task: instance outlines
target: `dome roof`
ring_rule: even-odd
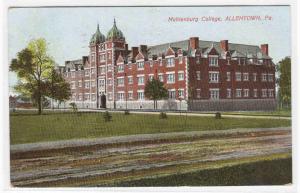
[[[105,42],[105,36],[101,33],[99,28],[99,24],[98,23],[97,28],[96,32],[92,35],[91,41],[90,39],[90,44],[97,44]]]
[[[125,38],[122,32],[122,31],[117,28],[115,19],[114,18],[114,22],[113,26],[109,32],[108,31],[107,38],[105,39],[110,40],[125,40]]]

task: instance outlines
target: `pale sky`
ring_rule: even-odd
[[[96,30],[97,22],[100,26],[100,30],[105,36],[112,26],[115,16],[118,28],[121,29],[130,47],[142,44],[151,45],[183,40],[193,36],[198,36],[200,40],[206,40],[219,41],[226,38],[231,43],[258,45],[266,43],[269,44],[269,54],[275,63],[285,57],[291,55],[290,6],[243,6],[241,7],[98,7],[34,8],[10,8],[8,18],[8,37],[9,49],[8,47],[9,60],[15,57],[17,53],[25,47],[31,39],[43,37],[49,44],[49,53],[59,65],[63,65],[65,60],[79,59],[84,55],[88,55],[89,50],[88,46],[91,36]],[[222,22],[168,22],[169,17],[196,17],[201,19],[204,16],[222,17]],[[225,21],[226,16],[260,16],[263,20],[259,21]],[[11,88],[17,81],[16,76],[10,72],[9,75],[9,82]],[[273,20],[264,20],[266,16],[271,16]]]

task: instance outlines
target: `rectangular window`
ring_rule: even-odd
[[[256,82],[257,80],[257,73],[253,73],[253,81]]]
[[[96,85],[96,84],[95,80],[91,80],[91,87],[95,87]]]
[[[209,72],[209,82],[212,83],[218,83],[219,81],[219,72]]]
[[[122,101],[123,99],[124,101],[124,93],[123,92],[119,92],[118,94],[117,92],[117,99]]]
[[[91,82],[87,81],[85,83],[85,88],[90,88],[90,83]]]
[[[196,76],[197,80],[201,80],[201,76],[200,71],[196,71]]]
[[[257,98],[257,89],[254,89],[253,92],[253,97],[256,98]]]
[[[163,82],[164,82],[164,79],[163,74],[159,74],[158,76],[160,81]]]
[[[107,66],[107,72],[111,72],[112,70],[112,65],[111,64]]]
[[[133,91],[128,91],[128,99],[131,100],[133,99]]]
[[[140,70],[144,69],[144,62],[137,62],[137,66],[138,70]]]
[[[85,76],[89,76],[89,70],[85,70]]]
[[[227,89],[227,96],[226,94],[227,98],[231,98],[231,89]]]
[[[175,99],[176,97],[176,91],[174,90],[168,90],[168,93],[169,99]]]
[[[184,97],[184,89],[179,89],[178,91],[178,95],[180,99],[183,99]]]
[[[160,63],[159,63],[161,67],[163,65],[163,61],[164,60],[160,59]]]
[[[229,72],[227,72],[227,79],[225,80],[230,81],[231,81],[231,73]]]
[[[74,78],[75,78],[75,72],[71,72],[71,77]]]
[[[244,89],[244,97],[249,97],[249,89]]]
[[[138,100],[144,100],[144,91],[137,91],[138,96]]]
[[[90,95],[91,94],[87,93],[84,95],[85,97],[84,101],[85,100],[90,100]]]
[[[108,86],[109,85],[112,85],[112,79],[110,77],[107,81]]]
[[[153,60],[149,61],[149,65],[151,69],[153,66],[153,61],[151,61]]]
[[[117,86],[124,86],[124,77],[120,77],[118,78],[117,79]]]
[[[273,80],[273,74],[269,74],[268,76],[268,80],[269,82],[273,82],[274,78]]]
[[[200,56],[197,56],[196,59],[196,64],[200,64]]]
[[[139,76],[137,77],[138,79],[138,85],[144,85],[144,76]]]
[[[167,67],[174,67],[175,66],[174,62],[174,58],[167,58]]]
[[[267,74],[263,73],[262,76],[262,80],[263,82],[267,81]]]
[[[91,69],[91,74],[95,74],[95,69],[93,69],[95,68]]]
[[[240,72],[236,72],[235,74],[236,78],[236,81],[241,81],[241,73]]]
[[[81,102],[82,98],[82,94],[79,94],[78,96],[78,100],[80,100]]]
[[[209,66],[218,66],[218,57],[209,57]]]
[[[105,87],[105,80],[103,79],[99,79],[99,87]]]
[[[267,97],[267,89],[262,89],[262,97]]]
[[[238,98],[242,97],[242,89],[236,89],[236,97]]]
[[[210,99],[214,100],[218,100],[219,98],[219,89],[210,89]]]
[[[104,67],[100,67],[100,74],[105,74],[105,67],[103,66]]]
[[[112,100],[112,92],[108,92],[108,99],[111,100]]]
[[[124,72],[124,65],[118,65],[118,72]]]
[[[196,89],[196,94],[197,96],[195,97],[200,98],[201,98],[201,89]]]
[[[184,80],[184,72],[178,72],[178,80],[180,81]]]
[[[82,81],[78,81],[78,87],[82,87]]]
[[[269,93],[269,97],[272,98],[274,97],[274,90],[273,89],[269,89],[268,91]]]
[[[179,58],[179,64],[182,64],[183,62],[183,57],[181,55]]]
[[[175,83],[175,74],[174,73],[171,73],[167,74],[167,83]]]
[[[248,81],[249,79],[249,73],[243,73],[243,81]]]
[[[71,85],[71,89],[75,89],[76,87],[75,81],[74,83],[72,80]]]
[[[154,75],[153,74],[149,74],[148,77],[149,77],[149,81],[152,81],[154,79]]]
[[[92,101],[95,101],[96,99],[96,95],[94,94],[92,94]]]
[[[100,62],[104,62],[105,60],[105,54],[101,54],[100,57]]]
[[[132,76],[128,76],[128,84],[133,84],[133,77]]]

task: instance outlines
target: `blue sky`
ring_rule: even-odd
[[[290,8],[287,6],[246,6],[244,7],[99,7],[33,8],[10,8],[8,18],[8,37],[9,49],[8,47],[9,60],[16,57],[16,53],[25,47],[31,39],[42,37],[46,39],[49,44],[49,54],[53,56],[55,60],[58,64],[63,65],[65,60],[79,59],[83,55],[88,55],[88,45],[91,35],[95,32],[97,23],[99,23],[101,32],[106,35],[112,25],[115,16],[118,28],[121,29],[130,47],[142,44],[152,45],[187,39],[192,36],[197,36],[203,40],[211,40],[218,41],[223,39],[227,39],[232,43],[237,43],[255,45],[259,45],[265,43],[269,43],[269,54],[273,58],[274,62],[278,62],[283,57],[291,55],[290,21]],[[196,17],[201,18],[204,16],[222,17],[223,21],[219,22],[168,22],[169,17]],[[265,15],[271,16],[272,20],[228,22],[224,20],[226,16],[251,16],[258,15],[264,18]],[[17,81],[16,76],[10,72],[9,75],[9,82],[10,86],[14,85]]]

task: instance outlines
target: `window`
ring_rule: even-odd
[[[124,93],[122,92],[118,92],[117,95],[117,99],[120,100],[124,100]]]
[[[218,57],[209,57],[209,66],[218,66]]]
[[[163,60],[161,58],[160,60],[160,66],[164,65],[163,64]]]
[[[128,91],[128,99],[131,99],[129,100],[133,99],[133,91]]]
[[[227,98],[231,98],[231,89],[227,89],[227,96],[226,94]]]
[[[201,89],[196,89],[196,96],[197,98],[201,98]]]
[[[73,93],[72,96],[72,100],[75,101],[76,99],[76,93]]]
[[[209,82],[212,83],[218,83],[219,81],[219,72],[209,72]]]
[[[178,95],[180,99],[183,99],[184,97],[184,89],[179,89],[178,91]]]
[[[95,74],[95,69],[93,69],[95,68],[91,69],[91,74]]]
[[[85,88],[90,88],[90,83],[91,82],[87,81],[85,83]]]
[[[105,54],[101,54],[100,57],[100,62],[104,62],[105,60]]]
[[[249,89],[244,89],[244,97],[249,97]]]
[[[175,66],[174,62],[174,58],[167,58],[167,67],[171,67]]]
[[[184,72],[178,72],[178,80],[180,81],[184,80]]]
[[[96,84],[95,80],[92,80],[91,83],[91,87],[95,87],[96,85]]]
[[[82,81],[79,80],[78,83],[78,87],[82,87]]]
[[[219,89],[210,89],[210,99],[216,100],[219,99]]]
[[[149,65],[151,69],[153,66],[153,61],[149,61]]]
[[[242,89],[236,89],[236,97],[239,98],[242,96]]]
[[[108,56],[109,61],[111,58],[111,53],[109,51]]]
[[[154,75],[152,74],[147,75],[149,76],[149,81],[152,81],[154,79]]]
[[[91,57],[91,61],[94,62],[95,62],[95,54],[92,54]]]
[[[262,97],[267,97],[267,89],[262,89]]]
[[[128,76],[128,84],[133,84],[133,77],[132,76]]]
[[[257,89],[254,89],[253,92],[253,97],[255,97],[256,99],[257,95]]]
[[[75,89],[76,87],[75,82],[72,81],[71,84],[71,89]]]
[[[174,83],[175,81],[175,74],[174,73],[170,73],[168,74],[167,75],[167,83]]]
[[[228,58],[227,61],[227,65],[230,65],[230,58]]]
[[[107,68],[107,72],[113,71],[112,70],[112,65],[108,65]]]
[[[108,92],[108,99],[111,100],[112,100],[112,92]]]
[[[201,80],[201,76],[200,71],[196,71],[196,76],[197,80]]]
[[[274,97],[274,90],[273,89],[269,89],[268,91],[269,93],[269,97],[272,98]]]
[[[227,72],[227,81],[231,81],[231,73],[229,72]]]
[[[95,101],[96,99],[96,95],[94,94],[92,94],[92,101]]]
[[[269,82],[273,82],[273,74],[269,74],[268,76],[268,80]]]
[[[144,91],[137,91],[138,96],[138,100],[144,100]]]
[[[196,64],[200,64],[200,56],[197,56],[196,59]]]
[[[257,73],[253,73],[253,81],[256,82],[257,80]]]
[[[138,70],[143,69],[144,69],[144,62],[137,62],[137,66]]]
[[[141,76],[136,77],[138,78],[138,85],[143,85],[144,83],[144,76],[143,75]]]
[[[99,87],[104,87],[105,85],[105,80],[103,79],[99,79]]]
[[[236,81],[241,81],[241,73],[239,72],[237,72],[235,73],[236,77]]]
[[[101,67],[100,68],[100,74],[105,74],[105,66]]]
[[[267,74],[263,73],[262,76],[262,81],[267,81]]]
[[[124,86],[124,77],[120,77],[118,78],[117,79],[117,86]]]
[[[71,72],[71,77],[74,78],[75,78],[75,72]]]
[[[109,85],[112,85],[112,79],[110,77],[107,81],[108,86]]]
[[[176,97],[176,91],[174,90],[168,90],[168,93],[169,99],[175,99]]]
[[[90,94],[89,93],[85,93],[84,97],[85,95],[85,99],[83,100],[90,100]]]
[[[124,72],[124,65],[118,65],[118,72]]]
[[[89,76],[89,70],[85,70],[85,76]]]
[[[249,79],[249,73],[243,73],[243,81],[248,81]]]
[[[160,81],[163,82],[164,82],[164,79],[163,74],[159,74],[158,76]]]
[[[80,100],[81,102],[82,98],[82,94],[79,94],[78,96],[78,100]]]

